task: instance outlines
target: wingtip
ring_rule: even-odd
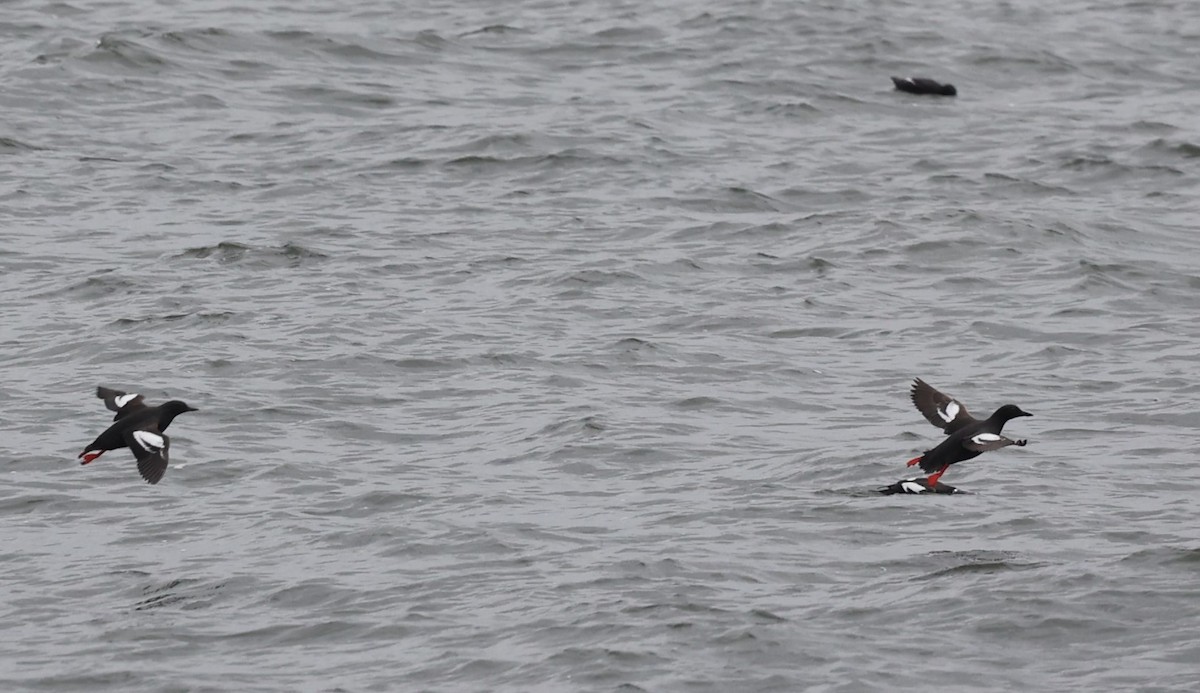
[[[139,473],[146,482],[151,485],[156,485],[162,478],[164,476],[165,470],[161,471],[152,467],[148,466],[144,468],[139,463]]]
[[[139,460],[137,465],[140,476],[149,484],[155,485],[162,479],[165,474],[167,467],[167,461],[162,458],[161,453]]]

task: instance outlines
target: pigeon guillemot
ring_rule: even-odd
[[[907,466],[919,465],[925,472],[934,472],[926,480],[929,485],[933,486],[950,465],[973,458],[984,452],[1011,445],[1026,446],[1027,440],[1012,440],[1000,435],[1005,423],[1011,419],[1024,416],[1033,416],[1015,405],[1007,404],[998,409],[987,419],[977,420],[972,417],[962,403],[938,391],[917,377],[912,385],[911,398],[916,407],[930,423],[944,430],[949,437],[936,447],[907,462]]]
[[[157,484],[165,473],[168,463],[169,438],[163,433],[177,415],[181,413],[198,410],[181,401],[172,400],[156,407],[147,407],[141,394],[131,394],[102,387],[98,387],[96,392],[108,409],[115,412],[114,423],[79,455],[83,465],[89,464],[107,451],[127,447],[131,449],[137,461],[140,474],[150,484]]]
[[[955,87],[950,84],[943,84],[931,79],[916,77],[894,77],[890,77],[897,90],[915,94],[929,95],[956,96],[957,92]]]
[[[935,482],[931,485],[925,477],[918,477],[899,481],[889,486],[879,489],[879,493],[884,495],[907,494],[950,494],[959,493],[957,488],[949,485]]]

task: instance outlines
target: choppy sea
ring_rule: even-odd
[[[234,2],[0,2],[0,409],[0,689],[5,691],[338,692],[1196,691],[1200,686],[1200,119],[1200,5],[1189,1],[605,2],[594,0],[238,3]],[[959,398],[979,415],[1010,401],[1033,413],[1005,430],[1030,442],[953,467],[944,479],[969,495],[885,498],[873,490],[911,475],[903,463],[939,440],[907,399],[914,376]],[[109,422],[97,384],[197,406],[171,426],[171,466],[161,484],[145,485],[124,449],[83,467],[74,458]],[[894,92],[889,75],[924,75],[957,85],[956,99]]]

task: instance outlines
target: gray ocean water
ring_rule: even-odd
[[[0,689],[7,691],[682,691],[1193,691],[1200,687],[1200,534],[1197,513],[1200,406],[1200,3],[1178,1],[610,2],[593,1],[243,2],[0,2],[0,458]],[[972,495],[884,498],[871,490],[910,475],[903,462],[939,441],[907,399],[918,375],[983,414],[1009,401],[1035,414],[1005,430],[1031,442],[955,466],[943,479]],[[171,468],[158,486],[144,484],[124,449],[81,468],[75,457],[112,419],[93,391],[100,384],[200,407],[172,424]],[[931,76],[958,85],[954,100],[893,92],[890,74]]]

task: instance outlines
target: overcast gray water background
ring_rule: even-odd
[[[18,2],[0,2],[0,461],[0,689],[7,691],[1195,691],[1200,684],[1200,531],[1197,527],[1200,322],[1200,3],[1160,2],[524,2]],[[870,490],[909,475],[902,463],[939,440],[907,400],[914,375],[962,399],[979,415],[1010,401],[1036,414],[1005,431],[1031,441],[953,468],[944,479],[972,496],[883,498]],[[143,484],[126,450],[81,468],[74,457],[112,418],[92,393],[98,383],[199,406],[172,425],[172,465],[158,487]],[[924,74],[957,84],[956,100],[894,93],[889,74]]]

